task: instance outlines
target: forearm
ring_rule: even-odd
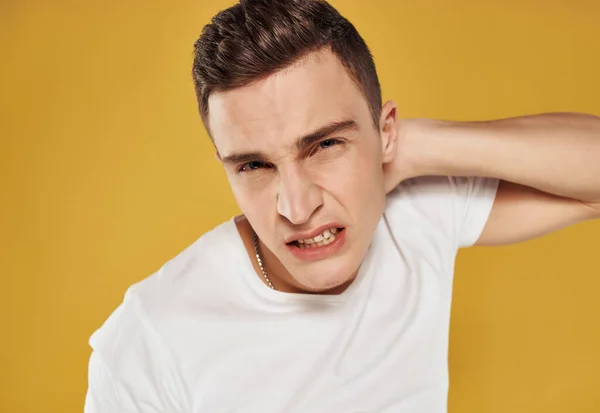
[[[482,122],[457,122],[416,119],[407,121],[404,137],[405,151],[411,153],[412,171],[414,175],[484,176],[497,178],[532,187],[542,191],[587,202],[600,202],[600,117],[573,113],[553,113]]]

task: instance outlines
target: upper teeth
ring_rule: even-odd
[[[339,230],[336,228],[329,228],[331,229],[327,229],[320,234],[312,238],[308,239],[298,239],[297,242],[302,244],[303,243],[311,244],[312,243],[317,243],[329,238],[336,234]]]

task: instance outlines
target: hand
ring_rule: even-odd
[[[430,120],[425,119],[397,119],[396,124],[396,142],[395,155],[390,162],[384,163],[383,167],[384,177],[384,186],[386,194],[394,190],[403,180],[420,175],[417,171],[416,162],[410,148],[413,140],[418,140],[422,138],[421,134],[420,125]]]
[[[432,155],[432,151],[431,144],[433,140],[432,137],[438,136],[452,122],[427,118],[412,118],[410,119],[398,119],[396,122],[396,150],[395,157],[389,162],[384,164],[384,186],[387,194],[393,190],[403,181],[407,179],[419,176],[432,175],[439,173],[436,163],[431,159]]]

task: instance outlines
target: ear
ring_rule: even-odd
[[[387,101],[382,108],[379,125],[379,132],[382,143],[382,163],[390,163],[396,156],[398,143],[398,134],[397,104],[392,101]]]

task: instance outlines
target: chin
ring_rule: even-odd
[[[296,277],[297,281],[308,290],[316,292],[321,292],[333,289],[334,288],[339,287],[347,283],[353,279],[357,271],[347,268],[331,271],[322,270],[316,273],[320,275],[313,274],[307,274],[304,276]]]
[[[318,261],[300,262],[295,258],[291,257],[290,267],[287,267],[289,272],[295,280],[299,287],[307,291],[316,292],[325,292],[346,285],[355,278],[362,260],[357,260],[356,257],[361,257],[365,254],[361,249],[359,250],[347,240],[341,251],[333,256]],[[289,250],[285,250],[286,255],[289,254]]]

